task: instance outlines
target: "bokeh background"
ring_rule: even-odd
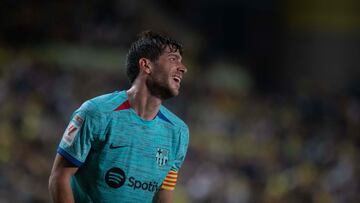
[[[223,203],[272,202],[360,203],[360,174],[359,169],[360,135],[360,3],[356,0],[239,0],[227,1],[215,0],[183,1],[167,0],[153,1],[139,0],[81,1],[1,0],[0,8],[0,203],[23,202],[27,203],[50,202],[47,188],[48,178],[57,146],[73,111],[86,100],[98,95],[129,88],[124,68],[124,58],[128,48],[138,32],[149,29],[166,33],[183,42],[185,49],[184,61],[189,71],[183,83],[181,95],[164,104],[187,122],[190,128],[191,136],[187,158],[180,173],[180,178],[175,194],[175,202],[216,202]]]

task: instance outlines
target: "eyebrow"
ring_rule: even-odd
[[[182,60],[182,56],[180,54],[176,54],[172,52],[167,54],[169,56],[174,56],[180,59],[181,60]]]

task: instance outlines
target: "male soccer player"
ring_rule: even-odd
[[[132,85],[130,89],[100,96],[86,101],[80,108],[75,111],[59,145],[49,180],[49,191],[54,202],[136,202],[172,202],[172,195],[177,179],[177,175],[186,154],[189,134],[187,125],[162,105],[162,101],[179,94],[180,83],[187,70],[182,61],[182,46],[173,39],[147,30],[132,44],[127,56],[127,74]]]

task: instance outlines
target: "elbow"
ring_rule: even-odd
[[[69,185],[72,174],[73,175],[72,171],[71,173],[67,171],[61,170],[56,170],[56,169],[51,172],[51,173],[48,180],[48,188],[50,192],[56,190],[56,189],[58,186],[62,186]]]
[[[49,177],[48,182],[48,191],[50,195],[50,196],[53,200],[53,202],[58,202],[59,196],[65,188],[67,188],[69,184],[69,182],[66,177],[65,177],[60,173],[56,171],[52,171]]]
[[[53,170],[50,175],[48,181],[48,189],[51,194],[52,192],[56,191],[57,185],[61,185],[64,182],[66,182],[65,177],[62,176],[58,171],[54,170]]]

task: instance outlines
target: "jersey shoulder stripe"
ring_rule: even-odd
[[[185,122],[169,110],[164,106],[162,104],[160,107],[160,111],[163,117],[164,117],[169,120],[169,122],[176,126],[180,128],[187,129],[188,129],[188,127]]]
[[[117,108],[119,107],[119,105],[124,103],[127,99],[126,92],[124,91],[115,91],[115,92],[99,96],[98,96],[87,101],[97,106],[99,113],[109,113],[113,111]]]

